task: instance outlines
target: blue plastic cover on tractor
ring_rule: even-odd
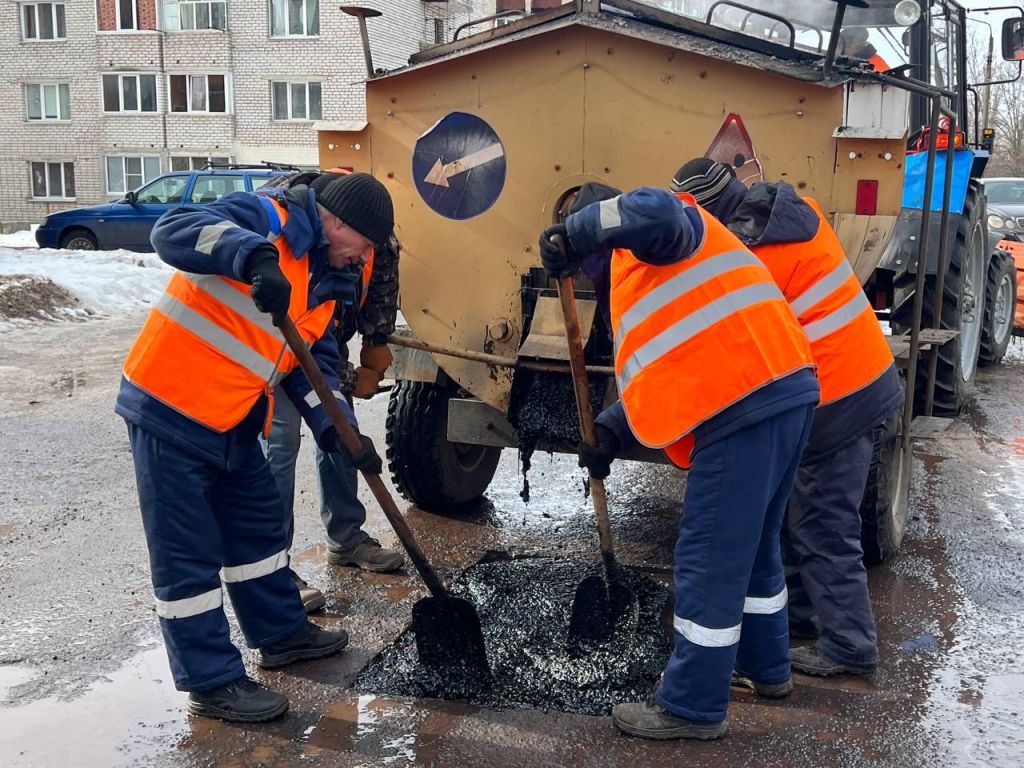
[[[904,208],[923,209],[928,155],[926,151],[906,156],[906,169],[902,204]],[[955,150],[949,209],[950,213],[958,214],[962,213],[975,154],[970,150]],[[942,211],[945,172],[947,151],[940,149],[937,154],[935,166],[931,199],[931,211],[938,212]]]

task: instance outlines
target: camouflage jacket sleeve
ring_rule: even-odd
[[[386,337],[394,332],[398,307],[399,284],[398,279],[398,269],[400,246],[393,234],[385,247],[379,248],[375,254],[373,270],[367,290],[367,297],[357,317],[357,330],[363,338],[363,345],[378,345],[386,343]]]

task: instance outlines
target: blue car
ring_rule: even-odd
[[[292,168],[261,167],[170,172],[129,193],[121,200],[58,212],[47,216],[36,231],[35,237],[39,247],[81,250],[100,250],[122,249],[151,252],[150,233],[157,219],[168,210],[187,204],[200,204],[212,202],[231,192],[256,190],[276,176],[290,172]]]

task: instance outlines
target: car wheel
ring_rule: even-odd
[[[60,248],[72,250],[97,250],[97,241],[94,235],[86,229],[73,229],[63,234],[60,241]]]

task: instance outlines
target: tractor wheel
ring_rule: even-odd
[[[980,365],[988,365],[1000,362],[1006,352],[1012,337],[1014,322],[1014,315],[1017,299],[1017,278],[1015,261],[1010,253],[997,249],[993,253],[988,270],[985,309],[979,360]]]
[[[399,380],[391,391],[386,422],[387,459],[393,481],[402,495],[422,509],[439,513],[455,511],[482,496],[494,476],[501,453],[501,448],[449,442],[447,438],[448,401],[459,394],[454,388],[431,383]]]
[[[967,191],[963,214],[959,219],[946,273],[938,328],[960,331],[956,337],[939,348],[934,396],[933,415],[951,417],[958,414],[973,386],[980,350],[985,308],[985,292],[988,251],[983,199],[977,182],[972,180]],[[922,311],[922,328],[937,327],[933,321],[936,283],[934,275],[926,277]],[[891,322],[894,333],[901,334],[910,332],[913,300],[911,296],[894,310]],[[929,352],[921,354],[916,377],[915,411],[921,412],[925,401]],[[923,254],[918,263],[926,263]]]
[[[889,561],[898,551],[903,538],[909,501],[911,465],[911,452],[904,436],[899,434],[902,411],[896,411],[875,429],[874,446],[868,480],[860,509],[862,525],[861,536],[865,565],[876,565]]]

